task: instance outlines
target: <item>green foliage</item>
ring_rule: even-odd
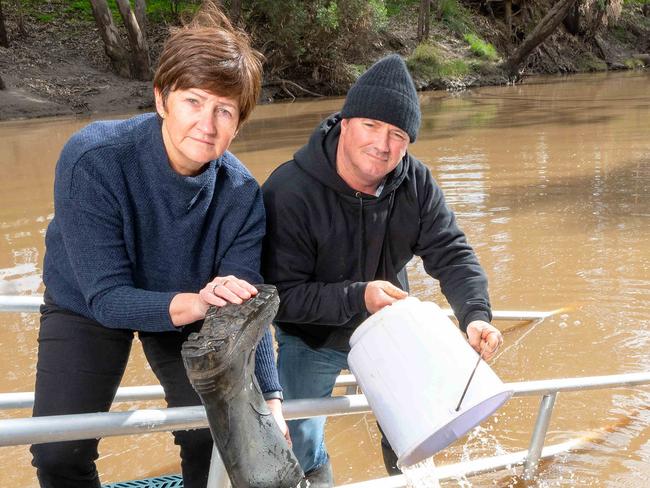
[[[492,61],[496,61],[498,59],[498,55],[496,50],[494,46],[490,43],[486,42],[479,37],[473,33],[469,33],[464,35],[465,40],[469,45],[472,52],[479,57]]]
[[[363,64],[350,64],[349,63],[348,68],[350,71],[352,78],[356,80],[358,78],[367,70],[368,66],[367,66]]]
[[[584,53],[576,59],[576,65],[580,71],[590,72],[597,71],[607,71],[607,63],[590,52]]]
[[[266,58],[266,70],[272,76],[296,79],[307,78],[326,85],[341,85],[354,81],[356,70],[353,63],[361,59],[367,59],[367,52],[378,33],[387,23],[387,12],[383,0],[285,0],[279,9],[277,0],[243,0],[241,11],[246,30],[253,33],[256,45],[263,47]]]
[[[40,0],[23,0],[23,5],[28,13],[38,20],[45,22],[50,21],[63,15],[73,16],[77,19],[90,21],[94,20],[91,4],[89,0],[70,0],[63,2],[62,8],[52,8],[51,2],[44,2]],[[189,0],[185,1],[171,0],[147,0],[146,4],[147,8],[147,15],[149,19],[155,22],[164,21],[175,21],[178,16],[172,12],[174,8],[179,8],[179,15],[187,12],[191,13],[197,10],[200,5],[200,0]],[[115,0],[107,0],[108,7],[117,23],[121,22],[121,17]],[[131,0],[132,9],[136,8],[133,0]]]
[[[633,58],[629,58],[624,61],[625,66],[629,68],[630,69],[641,69],[645,68],[645,63],[640,59]]]
[[[442,22],[452,31],[459,34],[463,34],[469,31],[469,25],[470,23],[468,11],[456,0],[440,0],[438,6],[439,12],[439,16]]]
[[[441,78],[461,78],[470,74],[473,70],[472,65],[466,61],[462,59],[454,59],[446,62],[442,65],[439,73]]]
[[[67,13],[73,14],[86,20],[92,20],[93,18],[91,6],[89,0],[75,0],[70,2],[68,7],[63,11]],[[112,6],[109,2],[109,8],[115,8],[112,12],[114,17],[119,15],[116,4],[115,5],[114,1]]]
[[[405,9],[409,7],[414,4],[419,4],[420,0],[385,0],[385,5],[388,18],[389,17],[395,16]]]
[[[56,17],[51,13],[41,13],[43,14],[38,14],[34,17],[40,22],[44,22],[45,23],[50,22]]]
[[[370,13],[372,17],[372,22],[376,29],[382,29],[386,27],[388,22],[388,16],[387,9],[385,5],[384,0],[367,0],[370,8]]]
[[[634,34],[627,29],[622,26],[618,25],[609,26],[609,30],[614,37],[620,41],[626,43],[634,42],[635,38]]]
[[[413,76],[430,81],[443,78],[461,78],[471,73],[475,68],[472,64],[462,59],[443,60],[437,48],[430,44],[424,43],[417,46],[411,55],[406,61],[408,67]]]
[[[406,61],[407,66],[413,75],[416,76],[430,79],[439,77],[440,70],[442,64],[441,57],[436,47],[430,44],[424,43],[419,45],[418,45]]]
[[[336,2],[333,2],[328,5],[323,5],[318,8],[316,14],[316,20],[318,24],[322,26],[326,30],[330,31],[334,31],[339,27],[338,16],[338,6]]]

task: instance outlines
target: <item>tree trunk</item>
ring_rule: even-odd
[[[431,0],[421,0],[420,5],[418,18],[417,35],[417,39],[419,43],[427,41],[429,36],[430,22]]]
[[[526,38],[513,54],[500,66],[512,77],[516,77],[520,67],[526,60],[531,52],[537,47],[544,42],[549,35],[552,34],[565,17],[576,0],[559,0]]]
[[[6,88],[6,86],[1,76],[0,77],[0,90],[5,90]]]
[[[118,7],[126,28],[131,50],[131,74],[137,79],[145,81],[152,79],[148,46],[144,35],[138,24],[134,13],[130,6],[129,0],[117,0]]]
[[[603,23],[603,19],[606,13],[606,3],[602,8],[598,7],[598,10],[596,15],[592,20],[591,24],[588,29],[587,34],[587,40],[594,40],[596,35],[601,28]]]
[[[564,20],[564,24],[567,29],[571,34],[576,35],[580,34],[580,15],[579,6],[580,2],[576,2],[570,10]]]
[[[5,20],[2,9],[2,0],[0,0],[0,46],[5,47],[9,47],[9,42],[6,29]]]
[[[427,5],[425,9],[424,30],[424,37],[427,41],[428,39],[430,34],[431,18],[431,13],[433,1],[431,0],[427,0]]]
[[[242,0],[233,0],[231,1],[230,10],[230,18],[231,22],[235,25],[239,23],[239,18],[240,20],[241,14]]]
[[[25,36],[27,35],[27,31],[25,27],[24,14],[24,10],[22,6],[21,0],[16,0],[16,4],[18,16],[17,24],[18,30],[21,36]]]
[[[505,0],[505,21],[507,28],[507,33],[509,42],[512,38],[512,0]]]
[[[127,52],[123,47],[120,41],[119,35],[114,23],[111,13],[105,0],[90,0],[93,13],[100,34],[104,43],[105,51],[110,60],[114,70],[119,75],[126,78],[131,78],[131,72],[129,64],[129,57]]]
[[[146,0],[135,0],[135,16],[138,24],[142,32],[146,33],[147,22],[146,7]]]

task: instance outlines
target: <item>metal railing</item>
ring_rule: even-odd
[[[43,304],[43,297],[39,295],[24,296],[16,295],[0,295],[0,312],[38,312],[41,304]],[[557,309],[552,311],[493,311],[493,320],[529,321],[542,320],[557,313]],[[454,315],[452,309],[443,309],[444,313],[451,317]]]
[[[161,409],[151,409],[122,412],[114,412],[0,420],[0,446],[18,445],[146,433],[164,431],[204,428],[208,425],[204,407],[198,406]],[[650,384],[650,372],[606,376],[584,377],[510,383],[506,386],[514,391],[514,397],[543,395],[540,407],[528,450],[474,461],[438,467],[436,473],[440,479],[476,474],[508,466],[524,465],[524,477],[529,479],[534,476],[539,460],[578,447],[578,440],[552,446],[543,447],[557,393],[561,392],[644,385]],[[323,399],[287,400],[283,405],[283,412],[288,420],[322,415],[331,416],[366,413],[371,411],[364,395],[344,395]],[[347,486],[398,487],[407,486],[404,475],[372,481],[378,484],[355,484]],[[224,479],[222,470],[215,464],[213,470],[217,479]],[[349,384],[349,374],[345,376],[340,383]],[[210,487],[222,487],[227,485],[214,483]]]
[[[33,418],[17,418],[0,420],[0,446],[74,440],[165,431],[195,429],[209,426],[203,406],[136,410],[132,411],[83,414]],[[642,385],[650,384],[650,371],[616,375],[557,379],[510,383],[506,386],[514,392],[514,397],[543,395],[528,450],[449,465],[437,467],[436,474],[440,480],[486,472],[509,466],[523,465],[523,477],[530,480],[535,474],[540,459],[553,456],[580,446],[580,439],[544,447],[544,442],[558,392]],[[322,399],[286,400],[283,405],[284,416],[288,419],[356,414],[371,411],[364,395],[343,395]],[[163,399],[162,387],[158,386],[120,387],[115,402]],[[0,312],[36,312],[40,303],[40,297],[12,297],[0,296]],[[33,392],[0,394],[0,409],[30,408],[33,403]],[[223,488],[229,486],[228,478],[217,452],[214,448],[209,481],[209,488]],[[540,321],[556,312],[531,312],[509,311],[493,313],[497,320]],[[382,488],[407,486],[405,475],[346,485],[346,488]],[[350,386],[356,384],[353,375],[340,375],[335,386]]]

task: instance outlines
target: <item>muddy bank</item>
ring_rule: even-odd
[[[4,120],[74,114],[123,113],[151,109],[153,105],[152,83],[125,79],[112,73],[102,42],[92,21],[66,16],[45,20],[22,15],[22,22],[10,5],[4,5],[10,44],[8,48],[0,47],[0,76],[7,88],[0,91],[0,120]],[[619,69],[642,69],[650,64],[650,21],[640,5],[627,5],[617,22],[588,40],[573,35],[562,25],[543,45],[534,51],[527,62],[526,74],[565,73]],[[473,68],[468,72],[431,76],[413,75],[420,90],[462,90],[476,86],[504,84],[509,80],[496,67],[498,61],[480,63],[465,43],[441,24],[433,24],[431,36],[441,57],[456,62],[472,64]],[[373,48],[367,51],[366,66],[386,52],[396,51],[406,57],[411,55],[418,44],[416,40],[417,8],[415,4],[399,15],[392,18]],[[472,15],[473,26],[482,37],[496,46],[500,59],[505,58],[514,48],[504,36],[499,13],[486,15],[477,10]],[[310,96],[308,91],[320,91],[310,79],[293,79],[279,84],[267,80],[262,102],[297,96]],[[149,25],[147,31],[152,60],[157,58],[169,28],[165,23]],[[348,84],[342,82],[322,95],[340,95],[345,93]]]

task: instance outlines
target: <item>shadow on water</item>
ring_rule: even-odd
[[[613,217],[613,223],[617,223],[623,218],[650,217],[650,155],[618,165],[617,169],[601,174],[563,177],[561,181],[551,182],[543,182],[527,185],[516,185],[494,188],[487,197],[486,207],[508,207],[517,212],[528,212],[534,208],[538,213],[548,209],[556,213],[558,208],[565,212],[586,207],[594,207],[591,212],[580,211],[583,215],[595,221]]]
[[[448,139],[466,131],[472,131],[478,127],[488,127],[492,129],[511,129],[556,126],[567,127],[588,126],[600,126],[608,123],[615,119],[614,115],[609,114],[595,115],[596,111],[591,107],[578,106],[574,107],[561,107],[540,109],[539,102],[532,100],[523,100],[516,103],[510,103],[505,107],[498,106],[492,101],[486,101],[471,99],[471,106],[466,107],[458,112],[461,116],[449,123],[445,128],[437,128],[438,123],[429,110],[424,115],[420,136],[420,140],[430,141]]]

